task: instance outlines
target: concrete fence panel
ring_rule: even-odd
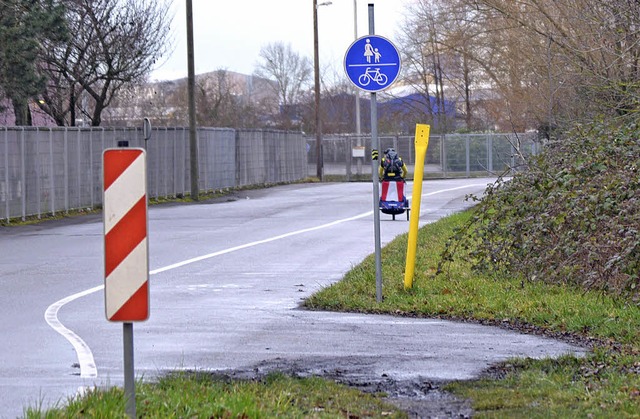
[[[93,128],[59,127],[49,128],[21,127],[0,127],[0,219],[9,221],[14,218],[23,218],[98,207],[102,206],[102,154],[105,149],[115,147],[122,141],[127,141],[129,147],[138,147],[147,149],[147,188],[149,198],[167,198],[191,194],[189,128],[153,128],[150,139],[145,141],[141,128]],[[197,132],[198,154],[198,186],[202,193],[241,186],[296,181],[307,177],[306,144],[302,133],[267,130],[241,130],[214,128],[199,128]]]

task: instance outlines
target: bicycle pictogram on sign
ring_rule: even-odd
[[[370,69],[372,68],[368,67],[363,74],[359,76],[358,81],[362,86],[366,86],[372,81],[380,86],[384,86],[388,82],[388,78],[385,74],[380,72],[380,68]]]
[[[359,88],[371,92],[375,92],[383,90],[387,88],[394,83],[399,74],[401,66],[399,53],[393,44],[385,38],[375,35],[368,35],[358,39],[350,46],[345,55],[345,70],[351,82]]]

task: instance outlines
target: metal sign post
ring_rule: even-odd
[[[124,368],[124,387],[126,399],[126,413],[132,418],[136,417],[133,345],[133,322],[147,320],[149,315],[148,246],[147,234],[148,226],[146,180],[146,150],[139,148],[115,148],[105,150],[103,154],[103,199],[105,270],[105,311],[108,321],[123,322]]]
[[[382,279],[381,256],[381,242],[379,201],[380,197],[379,188],[378,160],[372,158],[372,173],[373,195],[374,226],[375,246],[376,287],[376,300],[378,303],[382,302]],[[371,103],[371,124],[372,150],[379,150],[379,142],[377,128],[377,102],[376,93],[371,93],[370,101]],[[376,151],[376,156],[380,158]]]
[[[381,244],[380,233],[379,190],[378,167],[379,163],[378,156],[379,142],[377,128],[377,107],[376,92],[386,89],[392,85],[399,75],[401,67],[400,55],[394,45],[384,37],[374,35],[374,4],[368,4],[369,22],[369,35],[356,39],[347,50],[344,61],[344,66],[348,77],[357,88],[369,92],[371,97],[372,173],[375,247],[376,283],[376,302],[382,302]]]
[[[134,354],[133,331],[133,323],[125,322],[123,325],[123,348],[124,370],[124,391],[126,400],[125,411],[130,418],[136,418],[135,382]]]

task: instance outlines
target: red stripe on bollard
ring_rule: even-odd
[[[126,215],[106,234],[105,241],[105,273],[108,278],[111,273],[133,250],[147,236],[146,225],[146,197],[142,197]]]
[[[136,320],[137,321],[146,320],[149,316],[147,303],[149,299],[147,283],[146,283],[136,291],[133,295],[109,320],[114,321],[120,321],[127,322]]]

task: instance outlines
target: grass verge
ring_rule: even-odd
[[[154,384],[138,382],[136,386],[136,413],[138,417],[151,418],[265,418],[278,417],[301,418],[406,418],[405,414],[394,407],[385,403],[380,395],[365,394],[345,386],[316,377],[297,379],[275,373],[259,380],[231,380],[225,377],[202,372],[180,372],[164,377]],[[85,417],[108,418],[125,418],[125,395],[121,388],[113,387],[106,390],[91,391],[82,397],[71,400],[62,408],[42,412],[37,409],[28,410],[25,416],[30,419],[43,418],[51,419]]]
[[[406,257],[407,235],[400,236],[382,250],[383,303],[375,302],[375,261],[373,255],[351,270],[341,282],[334,284],[311,297],[305,304],[309,308],[441,318],[480,322],[569,340],[587,345],[593,349],[585,358],[566,357],[542,360],[514,360],[496,367],[482,380],[450,383],[444,388],[460,397],[470,399],[478,417],[640,417],[640,310],[637,305],[600,293],[588,292],[568,286],[558,286],[526,281],[504,275],[474,272],[468,260],[461,253],[447,266],[445,272],[436,275],[441,252],[447,240],[471,214],[467,212],[452,216],[422,228],[419,233],[413,289],[404,290],[403,272]]]

